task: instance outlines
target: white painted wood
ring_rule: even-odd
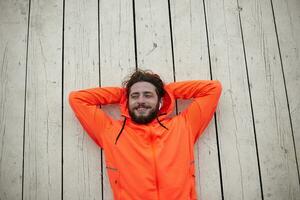
[[[45,1],[31,1],[28,48],[27,86],[26,91],[25,143],[24,152],[24,194],[23,199],[33,200],[34,199],[57,199],[61,198],[61,179],[62,161],[61,157],[62,151],[61,145],[62,129],[62,122],[61,118],[62,114],[61,108],[62,68],[62,57],[62,3],[57,0]]]
[[[176,81],[195,79],[196,80],[210,80],[210,71],[206,33],[203,2],[194,0],[190,1],[175,0],[171,0],[170,3],[172,22],[172,29],[174,44],[174,55],[175,67]],[[221,190],[218,157],[218,153],[214,118],[209,126],[200,138],[195,146],[196,168],[197,193],[199,199],[221,199]],[[179,101],[179,111],[183,110],[188,104],[184,101]]]
[[[205,1],[207,17],[208,31],[208,35],[210,47],[210,55],[212,68],[213,78],[221,81],[223,86],[223,94],[219,105],[217,121],[220,149],[220,153],[222,176],[224,196],[225,199],[250,199],[254,200],[261,199],[261,195],[258,166],[256,151],[255,140],[250,101],[243,47],[239,18],[239,12],[236,0],[226,0],[222,2],[213,1]]]
[[[298,169],[300,172],[300,165],[299,167],[300,157],[300,103],[300,0],[286,0],[288,1],[273,0],[273,4],[276,23],[277,28],[282,60],[285,77],[286,87],[288,96],[290,111],[292,122],[298,163]]]
[[[0,6],[1,10],[0,15],[0,58],[1,62],[0,75],[0,200],[16,200],[22,198],[22,172],[23,150],[24,105],[25,93],[26,59],[27,32],[28,12],[28,1],[0,1]]]
[[[300,192],[296,162],[288,111],[283,78],[276,36],[272,12],[271,4],[269,0],[255,1],[249,1],[241,0],[240,5],[242,10],[241,15],[247,61],[248,66],[255,123],[262,179],[262,183],[265,200],[295,199],[299,199]]]
[[[100,86],[99,85],[99,66],[98,35],[98,0],[86,1],[77,0],[75,1],[65,0],[65,23],[64,46],[64,105],[63,150],[63,157],[64,161],[63,170],[63,199],[67,200],[84,199],[102,199],[101,170],[101,153],[100,149],[92,140],[84,130],[76,118],[69,105],[68,98],[70,91]]]
[[[135,2],[135,8],[136,30],[137,49],[138,67],[144,69],[149,69],[158,74],[162,76],[163,80],[167,82],[174,82],[173,73],[172,54],[169,18],[168,5],[168,1],[164,0],[154,0],[150,1],[146,0],[139,0]]]
[[[133,72],[135,68],[134,38],[133,15],[133,9],[132,0],[101,0],[100,3],[100,73],[101,86],[121,86],[121,83],[127,75]],[[106,171],[104,153],[103,156],[103,199],[108,200],[112,200],[113,196]],[[118,105],[108,105],[101,108],[115,119],[120,119],[120,111]]]
[[[62,1],[55,0],[47,1],[32,0],[28,58],[25,135],[24,180],[24,199],[60,199],[63,193],[63,199],[102,199],[101,188],[101,151],[85,133],[70,109],[67,98],[70,91],[90,87],[119,85],[124,76],[133,70],[135,65],[132,6],[132,0],[100,0],[100,71],[99,73],[98,28],[98,1],[74,1],[66,0],[64,78],[62,83]],[[260,195],[254,146],[252,121],[241,38],[237,14],[240,9],[246,51],[247,65],[249,72],[252,98],[264,195],[264,200],[300,199],[298,176],[282,72],[270,0],[254,1],[238,0],[241,8],[237,9],[235,1],[227,0],[223,2],[205,1],[208,23],[213,79],[219,79],[223,84],[223,93],[217,113],[217,124],[220,142],[224,195],[224,199],[261,199]],[[22,180],[23,140],[27,30],[29,1],[13,1],[0,1],[0,53],[1,57],[0,90],[0,199],[22,199]],[[175,73],[177,81],[191,79],[210,79],[202,1],[184,1],[170,0],[174,45]],[[135,0],[136,12],[138,65],[144,69],[148,68],[160,74],[167,83],[173,81],[173,76],[168,1],[153,1]],[[295,140],[299,162],[300,157],[299,116],[299,67],[300,29],[299,14],[300,6],[297,0],[272,0],[277,28]],[[197,178],[199,199],[221,199],[214,122],[212,122],[196,146],[198,170]],[[63,114],[64,118],[63,137],[64,175],[62,184],[61,169],[62,136],[61,89],[63,86]],[[107,177],[104,173],[104,199],[113,199]],[[117,119],[119,114],[117,106],[108,106],[103,109]],[[179,111],[186,107],[188,102],[179,102]],[[63,183],[64,192],[60,190]]]

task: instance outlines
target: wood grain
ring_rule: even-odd
[[[174,50],[174,58],[176,81],[189,80],[209,80],[211,76],[210,71],[206,30],[205,24],[204,7],[202,1],[172,0],[170,4],[172,27]],[[199,199],[222,199],[220,176],[218,158],[218,152],[216,134],[215,124],[213,119],[196,144],[194,149],[195,151],[197,191]],[[179,113],[189,105],[189,101],[178,101],[178,107]]]
[[[133,6],[131,0],[102,0],[100,3],[100,59],[101,81],[101,86],[116,86],[120,87],[122,82],[127,75],[134,71],[135,67],[134,38],[133,13]],[[113,196],[106,171],[105,158],[103,154],[103,199],[112,200]],[[119,105],[108,105],[102,107],[103,110],[115,119],[123,120],[120,115]],[[111,8],[115,8],[112,11]]]
[[[280,60],[279,51],[273,18],[272,9],[270,1],[248,1],[240,0],[240,7],[242,8],[241,17],[247,61],[254,116],[258,148],[262,179],[262,186],[265,200],[273,199],[299,199],[299,186],[297,168],[295,157],[295,150],[293,145],[293,141],[285,92],[284,82]]]
[[[135,1],[136,36],[137,50],[137,54],[138,66],[143,69],[149,69],[156,73],[160,74],[166,82],[174,81],[173,74],[172,54],[170,30],[168,10],[168,2],[166,1],[153,0],[151,1],[143,0]]]
[[[236,1],[226,0],[221,3],[217,1],[205,1],[206,7],[211,64],[212,68],[213,78],[220,80],[223,85],[223,94],[219,106],[217,122],[220,148],[220,154],[222,175],[224,194],[224,199],[251,199],[255,200],[261,198],[260,184],[259,179],[259,170],[256,152],[255,140],[251,109],[251,105],[249,93],[249,89],[246,70],[241,31],[239,20],[239,10]]]
[[[99,148],[82,128],[71,109],[68,102],[68,95],[70,91],[99,86],[99,65],[98,34],[98,0],[88,1],[75,0],[77,1],[65,0],[65,7],[64,58],[64,110],[63,151],[64,164],[63,165],[63,199],[69,200],[84,199],[102,199],[101,170],[101,152]]]
[[[223,85],[223,92],[216,114],[216,120],[212,121],[195,146],[196,158],[197,190],[199,199],[251,199],[278,200],[287,199],[296,200],[300,199],[299,169],[300,151],[300,111],[299,107],[300,67],[300,4],[298,0],[236,0],[199,0],[94,0],[90,1],[74,0],[12,0],[0,2],[0,51],[1,59],[0,82],[0,200],[31,199],[113,199],[105,168],[105,158],[101,151],[85,132],[71,110],[67,100],[70,91],[100,86],[120,86],[123,79],[137,67],[152,70],[160,75],[166,83],[176,81],[195,79],[219,79]],[[115,119],[121,119],[118,105],[108,105],[101,108]],[[191,101],[178,101],[178,113],[188,106]]]
[[[62,150],[61,140],[62,128],[62,112],[61,108],[62,104],[61,100],[62,76],[62,37],[62,3],[56,0],[50,1],[31,1],[28,48],[27,82],[26,95],[25,139],[24,156],[24,194],[23,199],[57,199],[61,197],[61,174],[62,164],[61,160]]]
[[[285,77],[286,88],[288,97],[289,108],[293,129],[296,150],[298,163],[298,175],[299,177],[300,165],[299,167],[300,157],[300,103],[300,11],[300,1],[295,0],[291,0],[283,1],[273,0],[273,6],[277,30],[283,68],[283,72]],[[299,180],[300,183],[300,177]]]
[[[22,183],[23,151],[24,117],[24,111],[26,63],[27,33],[29,6],[27,1],[0,1],[0,6],[1,10],[0,15],[0,58],[1,62],[0,75],[0,189],[0,200],[13,200],[22,198]]]

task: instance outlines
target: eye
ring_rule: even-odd
[[[153,95],[150,93],[146,93],[145,96],[147,98],[151,98]]]
[[[132,94],[130,97],[133,99],[137,99],[138,97],[138,95],[136,94]]]

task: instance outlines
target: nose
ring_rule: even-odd
[[[141,104],[145,102],[145,100],[143,96],[141,95],[140,95],[137,100],[137,103]]]

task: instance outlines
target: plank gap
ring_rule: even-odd
[[[238,13],[240,29],[242,42],[244,58],[245,62],[246,72],[248,87],[249,96],[251,111],[252,121],[254,138],[255,140],[255,149],[257,157],[258,167],[259,177],[261,192],[261,196],[262,200],[264,200],[264,195],[263,188],[261,171],[258,147],[257,140],[256,128],[255,123],[255,119],[254,115],[252,97],[251,90],[251,86],[250,82],[248,69],[246,52],[245,47],[243,31],[240,12],[242,10],[239,3],[239,0],[237,0],[237,6],[239,9],[239,13]]]
[[[135,0],[132,0],[132,4],[133,20],[133,26],[134,42],[134,46],[135,62],[135,68],[137,71],[138,67],[137,54],[137,45],[136,30],[136,24],[135,9]]]
[[[28,63],[28,59],[29,41],[29,32],[30,26],[31,4],[31,0],[29,0],[28,7],[28,16],[27,25],[26,50],[26,55],[25,72],[25,84],[24,91],[25,89],[24,102],[24,114],[23,131],[23,151],[22,168],[22,200],[24,199],[24,177],[25,155],[25,141],[26,117],[26,105],[27,87],[27,79]]]
[[[277,28],[276,20],[274,11],[273,2],[274,1],[270,0],[272,12],[274,27],[275,27],[275,31],[277,43],[279,54],[280,62],[282,73],[284,86],[285,94],[287,102],[288,113],[292,136],[293,145],[295,156],[296,163],[297,167],[298,179],[299,185],[300,183],[299,165],[298,163],[296,147],[295,141],[294,130],[292,121],[290,108],[288,95],[287,92],[286,80],[283,66],[282,55],[279,40]]]
[[[176,82],[176,72],[175,68],[174,53],[174,44],[173,37],[172,24],[171,11],[170,4],[170,0],[168,0],[168,12],[169,22],[170,32],[170,36],[171,52],[173,74],[173,81]],[[177,116],[178,114],[178,102],[176,98],[175,103],[175,112]]]
[[[100,88],[101,86],[101,65],[100,67],[101,59],[101,47],[100,30],[100,2],[99,0],[97,1],[98,7],[98,20],[97,26],[98,24],[98,37],[97,35],[98,43],[98,65],[99,83],[98,82]],[[102,147],[100,150],[100,155],[101,167],[100,171],[101,175],[101,199],[104,200],[104,180],[103,172],[104,174],[103,165],[104,165],[103,160],[103,155],[104,153]]]
[[[61,169],[61,182],[62,180],[61,187],[61,199],[63,200],[64,187],[64,178],[63,180],[64,174],[64,161],[64,156],[63,158],[64,152],[64,133],[63,135],[64,129],[64,93],[64,53],[65,47],[64,47],[65,25],[65,0],[63,0],[63,8],[62,12],[63,17],[62,28],[62,137],[61,135],[62,139],[61,143],[62,147],[62,151],[61,153],[62,161],[61,159],[62,164]]]
[[[220,177],[220,184],[221,194],[222,200],[224,200],[224,191],[223,186],[222,171],[221,158],[220,153],[220,149],[219,138],[218,131],[217,120],[216,113],[214,113],[214,118],[215,124],[214,124],[216,132],[216,140],[218,156],[219,173]],[[204,17],[205,22],[206,36],[207,43],[208,57],[210,73],[210,78],[212,81],[212,69],[211,62],[210,49],[209,36],[207,18],[206,7],[205,0],[202,0],[203,5]]]
[[[173,81],[176,82],[176,73],[175,69],[174,54],[174,44],[173,37],[172,24],[171,11],[170,4],[170,0],[168,0],[168,8],[169,20],[170,34],[171,50],[172,59],[173,71]],[[177,112],[177,100],[176,102],[176,114]]]

